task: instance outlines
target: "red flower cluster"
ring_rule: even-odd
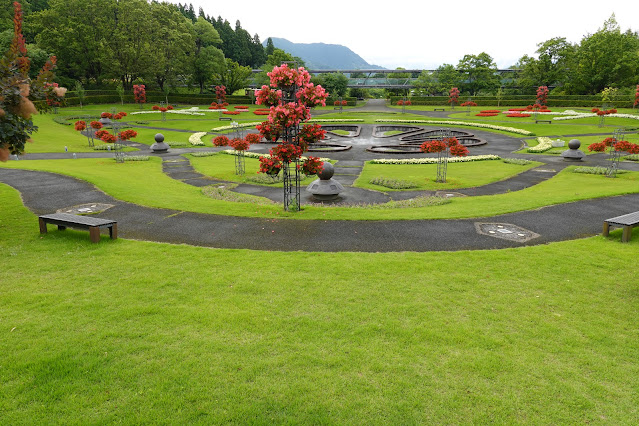
[[[303,173],[308,176],[317,174],[323,171],[323,162],[317,157],[309,156],[302,164],[300,168]]]
[[[334,106],[346,106],[348,105],[348,101],[344,100],[337,100],[335,101],[334,102]]]
[[[213,145],[218,147],[227,146],[229,143],[229,139],[227,136],[223,135],[213,138],[212,142],[214,144]]]
[[[271,149],[271,158],[265,157],[259,157],[260,167],[258,173],[265,173],[270,175],[274,175],[278,174],[281,169],[282,165],[281,161],[278,157],[274,156]]]
[[[111,117],[113,118],[111,119],[118,120],[119,120],[124,117],[128,115],[127,114],[126,112],[119,112]]]
[[[146,103],[146,98],[145,85],[133,85],[133,88],[135,103]]]
[[[260,134],[252,133],[248,133],[245,137],[246,140],[251,144],[260,143],[262,138]]]
[[[510,111],[519,112],[526,111],[529,109],[527,108],[512,108],[507,111]]]
[[[233,109],[240,109],[247,110],[250,108],[247,106],[237,105],[233,107],[235,108]]]
[[[287,67],[289,64],[282,64],[281,66],[272,68],[274,69],[270,72],[266,74],[270,77],[270,85],[274,88],[287,89],[293,86],[303,86],[310,83],[310,74],[302,66],[297,69]]]
[[[639,105],[639,85],[637,85],[636,90],[635,97],[635,101],[633,105],[634,106],[635,106]]]
[[[45,91],[46,101],[48,106],[58,107],[62,105],[62,97],[58,95],[54,89],[59,87],[58,83],[45,83],[44,87]]]
[[[75,130],[78,131],[82,131],[86,129],[86,122],[81,120],[75,122]]]
[[[457,138],[453,137],[449,138],[445,138],[442,140],[436,140],[424,142],[420,147],[421,152],[432,153],[441,152],[448,149],[451,155],[456,156],[468,156],[469,150],[465,146],[460,144]]]
[[[266,140],[275,142],[279,137],[281,133],[281,128],[274,124],[269,121],[266,121],[256,126],[257,129],[260,133]]]
[[[497,113],[486,113],[482,112],[474,115],[477,115],[475,116],[486,117],[496,116],[499,114]]]
[[[539,86],[537,90],[537,94],[536,96],[537,100],[537,104],[545,106],[547,102],[547,98],[549,93],[549,90],[547,86]]]
[[[113,115],[110,113],[106,112],[102,112],[101,114],[101,118],[112,119]]]
[[[271,149],[271,154],[279,158],[282,162],[289,163],[301,157],[302,153],[302,149],[298,146],[288,143],[284,143],[278,145]]]
[[[97,139],[102,139],[105,135],[110,134],[107,130],[99,130],[95,132],[95,137],[99,138]]]
[[[448,103],[451,103],[454,107],[454,104],[458,102],[458,100],[460,93],[459,89],[457,87],[453,87],[450,91],[449,94],[449,98]]]
[[[110,133],[106,132],[106,134],[103,134],[103,136],[99,138],[104,142],[109,143],[114,143],[116,140],[116,136],[115,136]]]
[[[270,109],[260,108],[255,110],[252,112],[256,115],[269,115],[270,113]]]
[[[303,151],[306,151],[308,144],[314,143],[324,138],[326,131],[318,124],[305,124],[300,130],[297,137],[298,144],[299,144]]]
[[[396,105],[403,106],[401,105],[408,106],[412,105],[412,102],[409,100],[404,101],[402,100],[398,100]]]
[[[508,117],[517,117],[524,118],[529,117],[532,115],[518,112],[514,112],[506,115]]]
[[[119,133],[118,138],[124,141],[126,140],[129,140],[138,136],[138,134],[135,130],[127,129],[129,130],[125,130]]]
[[[229,141],[229,146],[230,146],[237,151],[245,151],[249,149],[250,147],[250,143],[245,139],[238,138],[234,138]]]
[[[175,108],[171,105],[168,105],[167,108],[167,110],[172,110]]]
[[[224,102],[225,103],[220,103],[212,102],[210,107],[208,108],[211,109],[215,109],[213,110],[221,109],[225,109],[228,105],[228,103]]]
[[[602,152],[604,152],[606,149],[607,148],[605,143],[604,142],[600,142],[598,143],[594,143],[589,145],[588,148],[589,151]]]
[[[301,87],[296,93],[296,96],[300,103],[309,108],[321,105],[322,106],[326,106],[326,99],[328,98],[328,94],[324,88],[320,85],[316,86],[312,83],[308,82]],[[342,100],[342,106],[346,106],[348,101]]]
[[[153,111],[159,111],[160,109],[161,108],[157,105],[153,105],[152,108]]]
[[[617,113],[617,109],[611,108],[613,109],[605,110],[601,110],[598,108],[592,108],[592,113],[596,113],[598,116],[602,116],[611,114],[615,114]]]
[[[273,89],[268,86],[263,85],[261,89],[256,91],[256,104],[258,105],[273,106],[278,105],[281,101],[282,95],[282,91]]]
[[[619,141],[614,145],[614,149],[617,151],[624,151],[629,153],[630,154],[639,154],[639,144],[634,144],[627,141]]]
[[[222,113],[226,115],[239,115],[240,113],[240,111],[223,111]]]
[[[471,101],[467,101],[463,103],[462,102],[461,106],[477,106],[477,104],[475,102]]]
[[[613,147],[615,151],[624,151],[630,154],[639,154],[639,144],[634,144],[627,141],[617,141],[615,138],[609,137],[598,143],[594,143],[588,146],[589,151],[601,152],[605,152],[607,147]]]
[[[481,110],[483,111],[479,111],[482,113],[500,113],[500,110]]]
[[[101,122],[97,121],[92,121],[91,120],[90,125],[93,129],[101,129],[103,125],[102,124]]]

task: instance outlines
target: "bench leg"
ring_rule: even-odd
[[[609,236],[609,231],[610,225],[606,222],[604,222],[603,226],[603,230],[602,235],[605,237]]]
[[[100,228],[98,227],[89,227],[89,232],[91,241],[94,243],[98,243],[100,240]]]
[[[117,223],[115,223],[110,227],[109,228],[110,238],[113,239],[117,239]]]
[[[39,223],[40,233],[42,234],[46,234],[47,232],[47,226],[45,220],[41,218],[39,218]]]
[[[62,231],[66,230],[66,226],[60,225],[57,226],[58,230]]]
[[[623,227],[622,242],[629,242],[630,240],[631,235],[632,231],[632,226],[625,226]]]

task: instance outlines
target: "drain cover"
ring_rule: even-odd
[[[111,204],[97,203],[87,203],[85,204],[78,205],[57,210],[57,213],[66,213],[82,215],[83,214],[94,214],[102,212],[115,206]]]
[[[498,223],[475,223],[475,228],[479,234],[521,243],[528,241],[535,238],[539,237],[539,234],[512,224]]]
[[[442,191],[436,191],[435,196],[445,198],[462,197],[466,197],[466,195],[458,192]]]

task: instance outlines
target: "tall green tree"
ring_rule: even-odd
[[[211,23],[200,15],[193,26],[194,32],[195,49],[193,57],[193,62],[192,81],[199,87],[200,93],[204,93],[204,87],[211,82],[214,73],[219,73],[222,69],[226,69],[226,61],[223,52],[217,47],[223,43],[217,31]]]
[[[265,51],[266,56],[269,56],[273,54],[274,52],[275,46],[270,36],[267,40]]]
[[[461,76],[459,72],[454,65],[450,64],[442,64],[436,69],[434,73],[434,77],[436,81],[436,93],[441,94],[448,94],[449,90],[453,87],[459,87],[462,81]]]
[[[232,94],[236,91],[247,87],[252,71],[251,67],[243,66],[229,58],[226,58],[226,66],[212,74],[212,83],[215,85],[222,85],[226,87],[227,94]]]
[[[415,89],[416,94],[421,95],[435,95],[438,91],[438,86],[437,81],[434,74],[426,70],[423,70],[414,83]]]
[[[587,36],[583,38],[577,50],[568,90],[575,93],[583,93],[594,94],[598,93],[606,87],[621,87],[633,85],[639,80],[639,35],[629,30],[622,32],[613,14],[596,33]]]
[[[463,91],[469,92],[470,94],[475,95],[482,90],[491,91],[499,87],[499,79],[497,75],[497,67],[491,56],[484,52],[477,55],[466,54],[458,63],[457,68],[463,80],[461,86]]]

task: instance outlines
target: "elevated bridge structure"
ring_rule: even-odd
[[[313,75],[331,73],[342,73],[348,77],[348,88],[355,88],[368,89],[372,88],[383,89],[409,89],[414,88],[419,75],[424,71],[432,73],[437,70],[410,69],[402,70],[372,69],[340,69],[318,70],[308,69],[309,73]],[[513,69],[501,69],[496,71],[502,80],[520,71]],[[250,87],[257,88],[258,84],[251,84]],[[259,70],[253,70],[253,73],[258,73],[263,71]]]

